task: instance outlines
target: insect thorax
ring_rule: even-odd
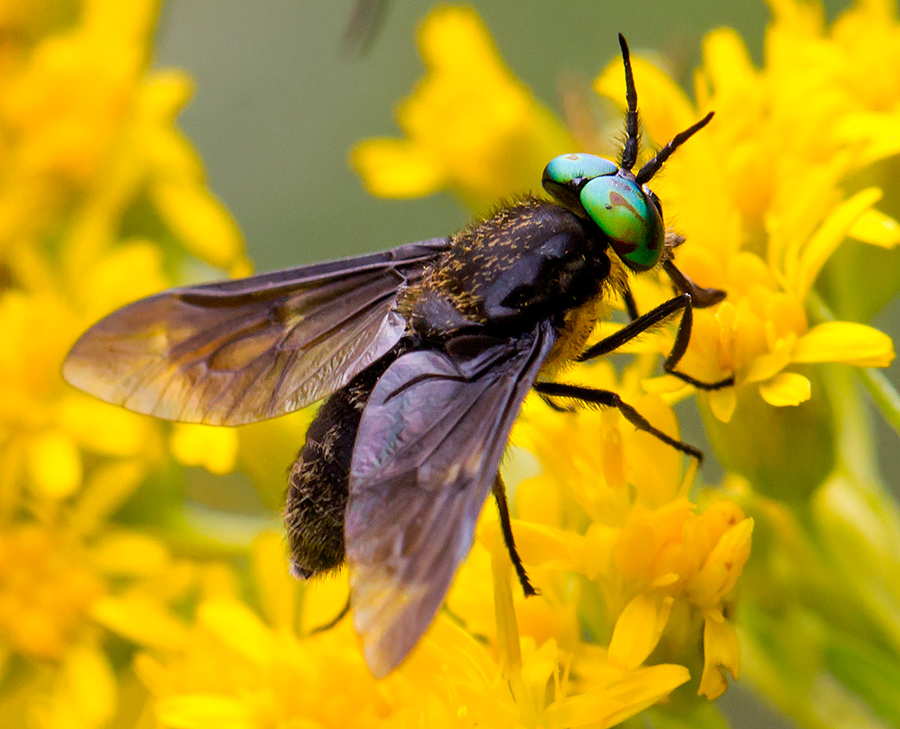
[[[455,235],[450,248],[417,285],[404,292],[398,306],[409,322],[411,330],[427,339],[443,340],[460,332],[471,330],[487,331],[502,336],[515,336],[519,331],[530,330],[538,322],[549,318],[562,331],[570,311],[594,301],[602,294],[611,270],[606,242],[593,224],[558,205],[534,198],[528,198],[502,209],[483,222],[466,228]]]

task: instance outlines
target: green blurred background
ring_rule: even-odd
[[[164,6],[157,47],[158,65],[185,68],[196,82],[196,97],[179,122],[202,155],[212,188],[234,214],[246,237],[250,255],[260,271],[380,249],[453,232],[467,217],[448,194],[420,200],[380,200],[369,197],[347,162],[348,151],[354,142],[367,137],[400,135],[392,116],[394,104],[409,94],[423,71],[414,36],[418,23],[436,3],[419,0],[388,3],[383,21],[366,54],[349,53],[343,38],[355,4],[352,0],[266,0],[169,0]],[[507,65],[547,104],[559,112],[557,85],[564,75],[589,81],[618,51],[616,32],[623,32],[635,53],[647,49],[662,53],[688,89],[704,32],[722,24],[738,28],[757,62],[761,61],[764,29],[769,13],[763,0],[725,3],[714,0],[689,0],[680,3],[583,0],[531,3],[485,0],[474,3],[491,32]],[[746,686],[738,684],[719,702],[736,728],[792,726],[753,699]],[[900,458],[894,433],[886,430],[880,435],[886,481],[900,483]],[[896,302],[873,323],[897,338],[900,305]],[[829,0],[825,4],[830,18],[847,4]],[[896,386],[900,381],[896,363],[887,373]]]

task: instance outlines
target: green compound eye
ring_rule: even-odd
[[[614,176],[605,176],[590,180],[581,190],[580,201],[583,208],[606,236],[610,239],[610,243],[617,254],[628,267],[636,271],[646,271],[658,264],[664,250],[665,234],[662,218],[656,206],[633,180],[619,174]]]
[[[543,181],[566,185],[583,180],[589,180],[597,177],[615,174],[618,170],[617,165],[610,160],[589,154],[577,153],[561,155],[555,158],[546,166],[543,175]]]
[[[617,174],[618,168],[613,161],[590,154],[575,153],[557,156],[545,168],[542,178],[543,188],[560,203],[582,218],[590,217],[582,206],[579,195],[581,189],[587,181],[599,177]]]

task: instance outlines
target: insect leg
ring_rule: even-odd
[[[605,407],[614,407],[633,425],[638,429],[649,433],[668,445],[696,459],[701,464],[704,456],[700,450],[682,441],[673,438],[651,424],[635,409],[623,401],[617,393],[610,391],[590,388],[562,383],[540,382],[534,385],[536,391],[546,396],[567,398],[583,403]]]
[[[339,613],[331,620],[324,624],[315,627],[308,631],[308,635],[312,635],[327,631],[333,628],[345,617],[349,614],[351,606],[349,596],[347,600]]]
[[[665,371],[700,389],[707,390],[717,390],[734,385],[734,377],[731,376],[715,382],[704,382],[676,370],[676,366],[685,353],[690,340],[693,319],[691,294],[684,293],[661,304],[633,321],[615,333],[588,348],[576,360],[582,362],[609,354],[643,333],[661,324],[669,318],[681,312],[682,316],[679,325],[674,345],[664,363]]]
[[[696,308],[706,308],[722,301],[728,293],[721,289],[701,287],[675,266],[671,259],[668,259],[661,264],[672,280],[676,288],[683,293],[691,294],[692,306]]]
[[[632,322],[640,317],[637,307],[637,305],[632,292],[626,281],[623,285],[621,294],[629,317]]]
[[[572,408],[567,407],[563,407],[555,403],[550,397],[543,395],[539,394],[544,403],[552,409],[557,412],[573,412]]]
[[[492,489],[498,508],[500,516],[500,522],[505,544],[523,590],[526,597],[537,595],[541,592],[532,585],[523,565],[515,544],[512,529],[505,486],[499,473],[498,473]]]

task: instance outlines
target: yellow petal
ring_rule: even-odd
[[[776,407],[794,406],[806,401],[811,397],[811,384],[808,378],[796,373],[781,373],[770,381],[760,385],[759,390],[762,397],[767,403]]]
[[[555,729],[584,726],[599,727],[613,727],[666,697],[679,686],[691,679],[687,668],[679,665],[662,664],[625,673],[612,680],[607,680],[600,686],[552,703],[544,713],[544,720],[541,725]]]
[[[260,606],[268,622],[273,628],[287,632],[293,629],[296,624],[297,581],[286,568],[286,559],[283,535],[269,532],[261,534],[254,542],[250,556],[253,572],[259,595]],[[327,619],[320,624],[327,624]]]
[[[104,402],[78,394],[66,398],[60,403],[59,418],[61,423],[82,447],[97,453],[114,456],[128,456],[148,453],[150,444],[151,432],[156,426],[150,419],[108,404]]]
[[[77,646],[67,650],[63,663],[62,688],[68,699],[68,710],[80,719],[83,726],[105,726],[115,712],[117,691],[115,674],[104,653],[91,646]],[[67,721],[73,716],[66,716]]]
[[[742,380],[748,383],[765,381],[775,376],[791,362],[792,352],[787,348],[779,347],[778,350],[753,358]]]
[[[135,595],[116,598],[110,597],[99,599],[92,607],[91,614],[101,625],[139,645],[162,650],[176,650],[187,645],[190,638],[189,632],[185,625],[156,601],[142,595]]]
[[[170,442],[172,452],[176,459],[187,466],[202,466],[212,473],[221,475],[234,470],[238,447],[238,436],[235,429],[180,423],[174,426]]]
[[[303,596],[301,618],[301,627],[303,631],[307,632],[331,623],[347,605],[349,598],[349,590],[348,575],[346,569],[342,571],[317,577],[314,582],[308,584]]]
[[[174,729],[249,729],[258,729],[260,722],[247,704],[230,696],[214,694],[186,694],[163,698],[156,705],[156,715],[162,725]]]
[[[219,639],[240,655],[261,666],[269,660],[275,647],[274,636],[253,611],[233,599],[209,599],[202,603],[198,611],[199,622],[213,633]]]
[[[494,592],[494,600],[497,629],[497,639],[499,651],[499,662],[504,674],[512,681],[514,691],[519,687],[515,684],[521,680],[522,658],[518,625],[512,596],[511,577],[512,569],[507,551],[501,540],[495,540],[491,552],[491,562]]]
[[[161,542],[147,535],[136,532],[115,531],[105,533],[94,548],[93,555],[96,566],[106,574],[119,577],[138,576],[147,576],[159,574],[170,566],[170,558],[168,552]]]
[[[136,458],[105,463],[93,468],[73,509],[71,521],[82,533],[90,534],[105,524],[109,515],[116,511],[131,495],[143,481],[147,473],[147,463]]]
[[[415,143],[394,139],[380,138],[362,141],[351,149],[350,162],[362,179],[369,193],[378,197],[395,198],[422,197],[436,192],[448,183],[446,171],[441,167]]]
[[[706,394],[710,409],[715,417],[720,421],[724,423],[730,422],[736,408],[737,400],[735,388],[731,387],[716,391],[713,391]]]
[[[886,367],[893,361],[895,354],[891,338],[877,329],[861,324],[849,322],[828,322],[815,326],[799,339],[794,351],[793,360],[798,363],[837,362],[866,367]]]
[[[612,664],[631,669],[636,668],[643,663],[656,646],[669,617],[674,600],[671,596],[655,592],[639,594],[629,602],[616,621],[609,647],[609,659]]]
[[[164,221],[187,249],[202,259],[220,268],[229,268],[234,261],[242,256],[244,249],[243,238],[234,220],[224,206],[205,189],[191,180],[179,181],[159,182],[151,188],[151,195]]]
[[[891,248],[900,244],[900,223],[896,220],[875,209],[870,208],[863,213],[849,229],[848,235],[858,240],[885,248]]]
[[[813,284],[821,268],[837,247],[864,213],[881,198],[882,194],[878,188],[866,188],[834,207],[830,214],[802,249],[795,271],[790,270],[789,261],[785,261],[785,273],[792,282],[792,290],[799,296],[803,297]]]
[[[71,438],[61,430],[52,430],[39,435],[30,442],[28,450],[28,465],[33,488],[36,495],[42,498],[61,499],[68,497],[80,486],[82,478],[82,466],[80,453]]]
[[[692,579],[688,591],[692,603],[704,607],[715,607],[720,603],[723,597],[729,593],[742,573],[745,564],[750,554],[752,533],[754,524],[753,519],[743,519],[724,533],[710,553],[701,569]]]
[[[729,671],[734,679],[738,678],[740,667],[740,646],[737,633],[733,625],[719,615],[711,615],[706,618],[704,628],[704,668],[698,692],[711,700],[720,697],[727,687],[727,680],[725,676],[725,670]]]

